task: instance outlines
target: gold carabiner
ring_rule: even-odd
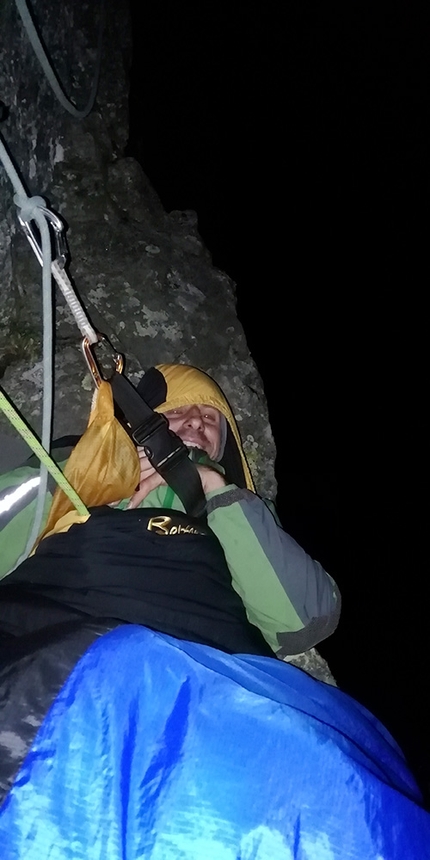
[[[115,351],[105,335],[98,333],[98,339],[96,344],[91,344],[88,336],[84,336],[82,343],[82,350],[89,370],[97,387],[100,387],[102,381],[110,381],[115,372],[122,373],[124,368],[124,358],[122,354]],[[93,352],[93,347],[103,342],[109,345],[112,351],[111,357],[113,362],[114,368],[110,376],[108,377],[104,375],[99,366],[96,357]]]

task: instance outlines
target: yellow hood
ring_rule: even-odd
[[[157,412],[165,412],[186,405],[201,404],[217,408],[226,419],[233,435],[241,458],[247,488],[255,492],[254,484],[243,449],[239,431],[232,411],[222,391],[216,382],[204,372],[192,366],[173,364],[161,364],[156,366],[157,370],[161,372],[167,384],[167,395],[165,401],[155,408]]]
[[[91,411],[87,429],[72,452],[64,470],[65,475],[87,507],[106,505],[132,495],[138,485],[140,469],[136,448],[127,433],[114,416],[114,412],[111,388],[107,382],[103,382],[97,391],[95,402]],[[156,366],[164,377],[167,387],[167,395],[165,401],[155,408],[161,413],[177,407],[199,403],[217,408],[226,419],[232,433],[242,465],[247,488],[254,491],[254,485],[242,446],[239,431],[233,414],[220,388],[207,374],[191,366],[166,364]],[[45,528],[39,540],[54,529],[60,519],[74,509],[68,497],[58,488],[55,493]]]

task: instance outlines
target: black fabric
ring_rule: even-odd
[[[167,397],[167,383],[161,371],[154,367],[150,367],[145,373],[137,385],[137,390],[141,396],[152,409],[154,409],[166,401]]]
[[[241,455],[229,424],[227,423],[227,436],[223,455],[220,461],[220,464],[224,470],[227,482],[235,484],[239,488],[246,488],[246,482]]]
[[[110,382],[115,403],[123,411],[127,424],[126,428],[135,443],[142,446],[151,464],[161,475],[179,497],[187,512],[193,516],[205,516],[206,501],[198,471],[188,458],[188,451],[180,438],[169,428],[167,419],[152,410],[131,383],[121,374],[116,373]]]
[[[227,421],[227,436],[223,456],[220,461],[220,464],[223,468],[227,482],[236,484],[240,488],[246,488],[246,482],[241,455],[229,423]],[[139,382],[137,386],[137,390],[147,403],[154,409],[166,401],[167,397],[167,384],[162,372],[152,366],[144,375]]]
[[[27,585],[24,588],[20,582],[16,583],[12,581],[13,573],[0,582],[0,645],[5,638],[14,637],[21,637],[41,630],[49,626],[65,623],[75,620],[88,620],[88,613],[50,598],[44,594],[39,594]]]
[[[111,379],[110,382],[115,403],[120,408],[124,415],[127,423],[133,428],[146,421],[151,421],[154,416],[154,412],[132,384],[125,376],[119,373],[115,373]]]
[[[118,626],[118,621],[93,622],[86,616],[85,620],[58,624],[33,634],[10,640],[1,648],[0,671],[0,800],[1,804],[30,748],[47,711],[58,694],[75,664],[97,637]]]
[[[50,536],[42,541],[35,555],[0,583],[0,629],[17,628],[17,599],[9,610],[7,600],[2,600],[2,589],[17,586],[37,601],[37,612],[43,614],[43,598],[47,598],[46,619],[48,624],[53,601],[69,609],[99,618],[107,617],[138,624],[181,638],[213,646],[229,653],[247,653],[274,656],[259,630],[248,622],[242,602],[232,587],[230,574],[221,545],[207,526],[179,512],[156,509],[138,509],[124,512],[106,507],[92,509],[92,515],[86,523],[72,526],[67,533]],[[150,529],[155,522],[163,522],[158,532]]]

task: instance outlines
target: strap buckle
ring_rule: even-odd
[[[188,449],[178,436],[170,431],[166,417],[162,414],[154,412],[153,416],[143,422],[133,430],[131,435],[134,442],[143,448],[146,455],[156,470],[162,470],[163,474],[176,466],[180,461],[188,458]]]

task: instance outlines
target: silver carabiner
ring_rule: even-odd
[[[64,228],[62,220],[48,208],[40,206],[39,209],[49,221],[53,229],[55,254],[53,261],[57,262],[60,268],[64,268],[67,260],[68,250],[66,240],[63,232]],[[21,226],[40,265],[43,266],[43,256],[40,243],[36,237],[31,222],[23,220],[20,214],[18,214],[18,219]]]

